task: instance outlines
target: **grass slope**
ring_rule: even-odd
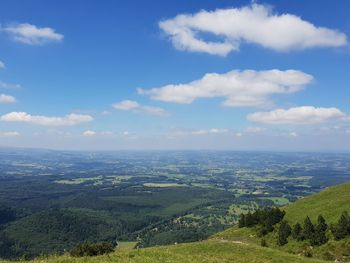
[[[31,263],[39,263],[43,262],[52,263],[101,263],[105,262],[128,263],[173,263],[177,262],[186,263],[224,263],[228,262],[243,263],[287,263],[291,262],[298,263],[310,263],[325,262],[318,260],[305,258],[268,248],[264,248],[254,245],[243,244],[222,240],[209,240],[207,241],[183,244],[135,250],[125,249],[121,249],[114,253],[105,256],[81,258],[72,258],[68,256],[51,257],[44,259],[37,259]]]
[[[350,212],[350,183],[346,183],[341,185],[335,186],[324,190],[319,193],[300,199],[293,203],[285,207],[286,215],[285,219],[292,224],[298,222],[302,223],[305,217],[309,216],[312,221],[316,221],[318,216],[318,215],[322,214],[324,216],[328,223],[335,223],[339,218],[342,212],[346,211]]]
[[[348,183],[329,188],[311,196],[303,198],[282,208],[286,211],[285,219],[292,225],[298,222],[302,224],[306,216],[309,216],[312,221],[316,222],[318,215],[322,214],[325,218],[328,224],[336,223],[344,210],[350,212],[350,183]],[[348,259],[350,254],[350,237],[340,241],[335,241],[329,233],[330,240],[327,244],[313,248],[313,256],[319,258],[331,260],[337,259],[340,260]],[[213,236],[213,238],[234,241],[239,241],[248,244],[260,244],[261,238],[257,237],[257,229],[253,228],[239,228],[235,226]],[[270,248],[277,249],[285,252],[297,254],[301,253],[305,247],[310,245],[306,241],[302,242],[297,242],[290,237],[288,244],[281,246],[277,246],[277,233],[275,231],[264,237]]]

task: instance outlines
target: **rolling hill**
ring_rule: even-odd
[[[308,258],[298,255],[303,248],[308,244],[304,242],[298,243],[292,240],[286,245],[280,248],[276,244],[276,233],[273,232],[265,236],[269,247],[260,247],[260,238],[257,236],[254,228],[240,228],[234,227],[217,234],[208,240],[200,242],[148,248],[142,249],[120,248],[114,253],[107,255],[97,257],[83,258],[72,258],[67,255],[59,256],[55,256],[34,260],[35,263],[44,262],[52,263],[97,262],[122,262],[128,263],[167,262],[230,262],[244,263],[247,262],[253,263],[272,262],[280,263],[287,262],[328,262],[323,259],[332,260],[342,258],[350,253],[349,249],[350,245],[350,238],[339,241],[331,240],[326,244],[318,247],[313,248],[313,258]],[[319,193],[299,200],[283,208],[286,212],[285,219],[292,225],[298,222],[302,222],[305,217],[309,216],[314,222],[320,213],[325,217],[328,223],[335,223],[344,210],[350,211],[350,183],[331,187]]]

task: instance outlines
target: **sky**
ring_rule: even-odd
[[[202,149],[225,150],[300,151],[350,151],[350,54],[349,41],[350,31],[350,1],[332,0],[308,1],[267,0],[263,1],[221,0],[183,1],[116,1],[78,0],[74,1],[2,0],[0,4],[0,146],[79,150],[197,150]]]

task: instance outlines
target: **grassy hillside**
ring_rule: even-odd
[[[301,222],[307,214],[311,220],[315,221],[318,215],[322,214],[329,223],[335,223],[343,211],[350,211],[350,183],[344,184],[332,187],[311,196],[303,198],[285,207],[286,214],[285,219],[292,224],[297,222]]]
[[[306,216],[309,216],[311,220],[315,222],[320,214],[324,216],[329,225],[338,221],[339,218],[343,211],[347,211],[350,212],[350,183],[332,187],[331,187],[321,192],[308,197],[303,198],[282,208],[286,211],[285,219],[292,225],[298,222],[302,224]],[[316,246],[312,248],[313,257],[331,260],[337,259],[340,260],[349,258],[350,250],[350,237],[340,241],[335,241],[330,233],[328,232],[329,242],[321,246]],[[239,241],[248,244],[252,244],[259,245],[262,239],[258,237],[256,228],[239,228],[235,226],[215,235],[214,238],[235,241]],[[281,246],[277,246],[277,233],[275,231],[264,237],[269,247],[286,252],[297,254],[301,253],[309,245],[307,241],[297,242],[290,237],[288,244]]]
[[[244,263],[287,263],[291,262],[296,263],[301,262],[310,263],[325,262],[318,260],[305,258],[268,248],[264,248],[254,245],[241,244],[223,240],[209,240],[207,241],[168,246],[135,250],[125,249],[121,249],[115,253],[104,256],[83,258],[72,258],[68,256],[52,257],[44,259],[37,259],[32,263],[39,263],[43,262],[54,263],[102,263],[106,262],[127,263],[161,263],[166,262],[170,263],[174,262],[189,263],[223,263],[227,262]]]

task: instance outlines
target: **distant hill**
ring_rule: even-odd
[[[166,246],[162,246],[143,249],[120,248],[114,253],[104,256],[85,258],[72,258],[67,255],[59,256],[54,256],[47,258],[34,260],[35,263],[43,262],[56,263],[67,262],[121,262],[125,263],[182,262],[234,262],[241,263],[252,262],[257,263],[274,262],[278,263],[289,262],[327,262],[320,259],[308,258],[298,255],[300,251],[305,247],[306,243],[298,243],[290,240],[288,244],[282,247],[276,246],[276,233],[274,232],[265,237],[269,247],[260,247],[260,238],[256,236],[256,231],[251,228],[240,228],[234,227],[217,234],[208,240],[199,242]],[[342,185],[331,187],[321,192],[299,200],[283,208],[286,212],[285,219],[292,225],[298,222],[302,222],[307,215],[314,221],[320,213],[325,217],[328,223],[335,223],[343,211],[350,211],[350,183]],[[330,240],[326,245],[314,248],[314,257],[325,258],[332,256],[337,256],[341,257],[342,253],[350,247],[350,238],[339,241]]]

